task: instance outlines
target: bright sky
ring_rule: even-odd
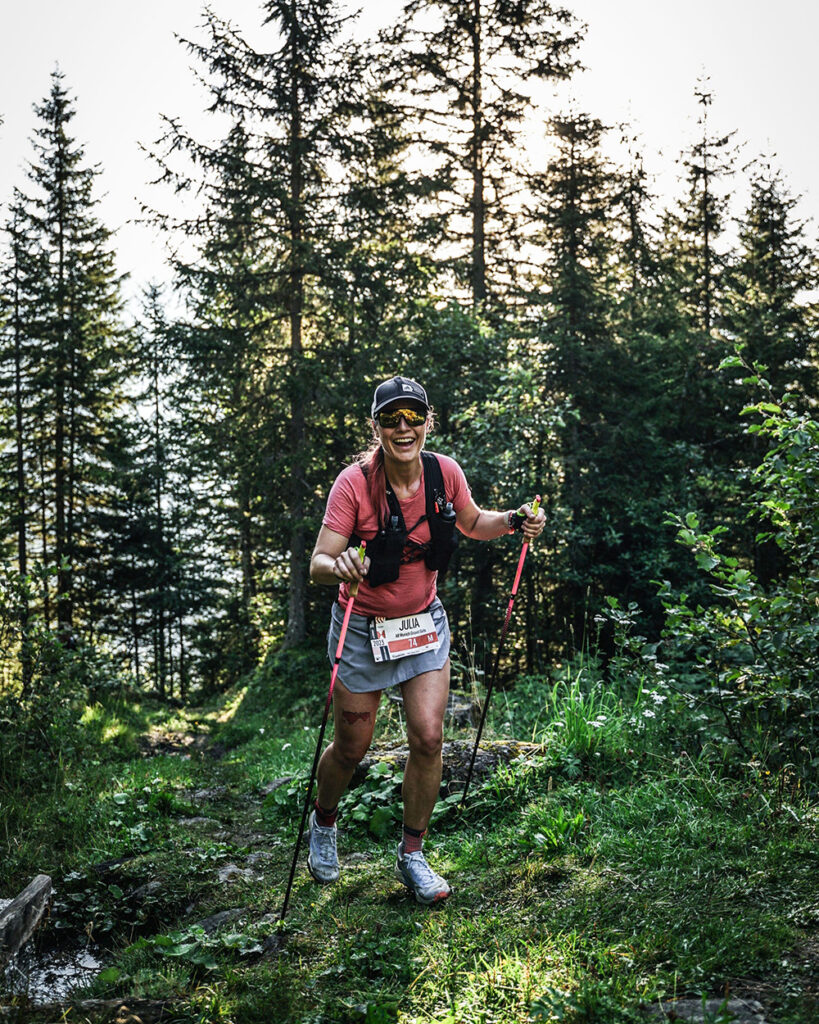
[[[814,218],[819,214],[819,190],[815,178],[819,146],[811,115],[816,106],[819,78],[815,47],[819,32],[819,4],[803,0],[689,0],[685,5],[661,0],[563,0],[589,28],[579,55],[587,70],[554,100],[556,108],[569,102],[610,124],[630,120],[641,134],[647,169],[656,175],[656,189],[667,199],[678,193],[676,158],[694,136],[697,108],[692,94],[699,74],[707,74],[716,99],[709,115],[716,131],[738,130],[736,140],[745,142],[741,163],[762,153],[773,154],[793,192],[802,195],[801,215]],[[99,212],[107,225],[118,230],[120,270],[132,272],[131,294],[152,279],[165,279],[161,244],[146,227],[132,223],[139,214],[139,201],[163,202],[147,184],[154,170],[138,147],[158,137],[160,112],[177,116],[198,135],[208,137],[213,130],[186,54],[173,35],[196,36],[202,4],[197,0],[2,0],[0,45],[0,203],[7,203],[14,185],[24,185],[23,168],[31,153],[29,141],[35,122],[31,104],[41,102],[50,87],[49,75],[58,63],[78,107],[73,129],[89,160],[102,165],[101,189],[106,194]],[[252,41],[263,45],[259,0],[210,0],[215,12],[234,21]],[[370,32],[394,18],[401,0],[358,0],[363,10],[362,32]]]

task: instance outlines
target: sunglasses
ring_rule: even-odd
[[[383,427],[390,429],[398,427],[402,417],[409,427],[417,427],[422,425],[426,422],[427,416],[427,412],[412,408],[398,408],[379,412],[377,416],[379,424]]]

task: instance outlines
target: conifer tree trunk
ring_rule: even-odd
[[[161,563],[158,575],[157,600],[157,616],[158,653],[157,675],[160,692],[165,694],[167,673],[165,633],[165,613],[167,589],[166,553],[165,548],[165,528],[163,512],[162,471],[164,456],[161,433],[159,366],[157,347],[159,340],[155,339],[152,366],[152,384],[154,407],[154,459],[155,463],[154,482],[154,512],[156,521],[157,549],[160,554]]]
[[[290,289],[290,449],[293,483],[292,518],[290,540],[290,579],[287,622],[284,645],[288,647],[300,643],[305,637],[305,603],[307,572],[305,563],[306,545],[304,526],[304,502],[306,491],[304,461],[300,456],[305,446],[304,398],[302,384],[302,323],[304,296],[303,203],[302,133],[299,60],[304,58],[297,38],[298,22],[295,3],[291,3],[290,46],[290,121],[289,125],[290,187],[288,216],[291,248]]]
[[[65,259],[65,234],[62,216],[65,208],[64,183],[64,174],[58,165],[57,182],[57,219],[54,226],[57,234],[56,317],[56,365],[54,403],[55,425],[54,443],[55,517],[55,560],[57,568],[57,625],[60,636],[67,636],[71,626],[70,579],[66,566],[67,548],[67,530],[66,517],[67,505],[66,416],[68,374],[66,306]],[[58,149],[57,158],[61,162],[62,152]]]
[[[49,562],[48,527],[47,522],[47,490],[45,460],[43,447],[44,443],[43,438],[39,438],[37,457],[38,462],[40,491],[40,515],[39,520],[40,534],[41,561],[43,566],[47,566]],[[49,629],[51,622],[51,598],[47,580],[44,580],[42,589],[43,617],[45,626]]]
[[[132,552],[131,559],[132,580],[131,589],[131,628],[133,648],[132,664],[137,688],[139,688],[141,680],[140,672],[141,668],[140,663],[138,620],[138,611],[136,581],[137,576],[135,559]]]
[[[472,215],[472,251],[471,282],[473,307],[483,303],[487,295],[486,280],[485,221],[486,215],[484,189],[484,137],[482,89],[481,20],[480,0],[473,0],[472,47],[472,132],[470,142],[470,159],[472,179],[471,211]]]
[[[240,481],[239,524],[239,542],[242,584],[241,589],[242,613],[242,624],[247,640],[248,650],[251,646],[252,603],[256,595],[256,586],[253,550],[251,497],[249,481],[245,478]]]
[[[20,272],[19,253],[15,251],[13,284],[14,384],[15,436],[15,467],[18,570],[22,578],[27,577],[27,512],[23,410],[23,369]],[[27,595],[24,589],[21,596],[19,623],[22,640],[21,659],[21,679],[23,694],[27,692],[30,686],[32,673],[30,650],[27,637],[29,622],[29,611]],[[15,250],[17,241],[15,237]]]

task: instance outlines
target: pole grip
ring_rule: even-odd
[[[352,599],[357,595],[359,587],[359,581],[354,581],[350,586],[349,590],[350,598]],[[362,563],[365,556],[366,541],[362,541],[357,549],[357,553]]]

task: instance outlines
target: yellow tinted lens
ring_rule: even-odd
[[[418,409],[405,408],[379,412],[379,422],[383,427],[394,428],[398,426],[402,417],[409,426],[416,427],[422,425],[426,419],[426,413]]]

